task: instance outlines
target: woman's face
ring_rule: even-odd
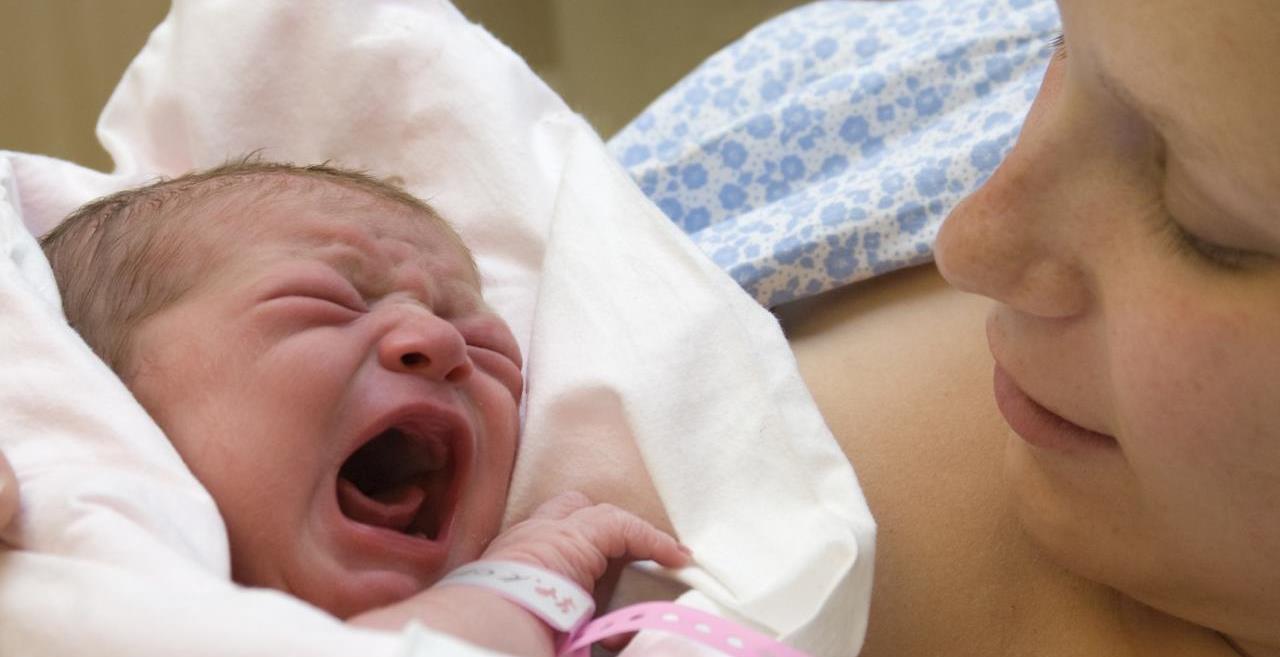
[[[1280,105],[1280,5],[1272,0],[1061,0],[1066,45],[1053,62],[1016,147],[986,185],[952,212],[937,241],[938,265],[952,285],[996,299],[988,325],[998,405],[1012,427],[1006,469],[1021,518],[1030,534],[1063,565],[1171,614],[1217,629],[1257,653],[1280,646],[1280,419],[1280,124],[1275,117]]]

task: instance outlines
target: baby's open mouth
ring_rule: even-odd
[[[449,487],[456,469],[449,444],[444,435],[448,429],[441,427],[391,427],[375,436],[351,455],[339,470],[337,485],[338,504],[344,515],[356,522],[434,541],[438,539],[448,511]]]

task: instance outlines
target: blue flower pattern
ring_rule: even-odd
[[[957,202],[983,183],[1011,148],[1051,55],[1048,44],[1060,28],[1054,0],[899,0],[895,2],[826,1],[800,7],[764,23],[699,66],[611,139],[608,147],[649,196],[705,252],[761,303],[772,306],[930,260],[939,224]]]

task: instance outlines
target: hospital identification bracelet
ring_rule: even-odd
[[[559,632],[568,633],[578,629],[589,621],[595,608],[593,598],[575,583],[557,574],[523,563],[503,561],[477,561],[454,570],[438,582],[437,586],[454,585],[469,585],[488,589],[531,612]]]
[[[651,602],[627,606],[590,621],[595,605],[590,595],[570,580],[539,568],[516,562],[496,561],[479,561],[456,569],[440,581],[437,585],[468,585],[486,588],[533,613],[554,629],[567,635],[561,643],[558,653],[561,657],[587,657],[592,644],[604,638],[644,630],[660,630],[680,635],[734,657],[809,657],[806,653],[787,646],[765,635],[709,613],[689,607],[666,602]]]

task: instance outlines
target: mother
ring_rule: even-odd
[[[937,267],[913,270],[780,311],[804,375],[854,465],[880,525],[872,614],[864,655],[1008,654],[1065,655],[1280,655],[1280,318],[1280,126],[1273,118],[1280,101],[1280,82],[1269,64],[1280,61],[1280,6],[1268,0],[1060,0],[1065,36],[1014,150],[987,184],[951,213],[936,244]]]

